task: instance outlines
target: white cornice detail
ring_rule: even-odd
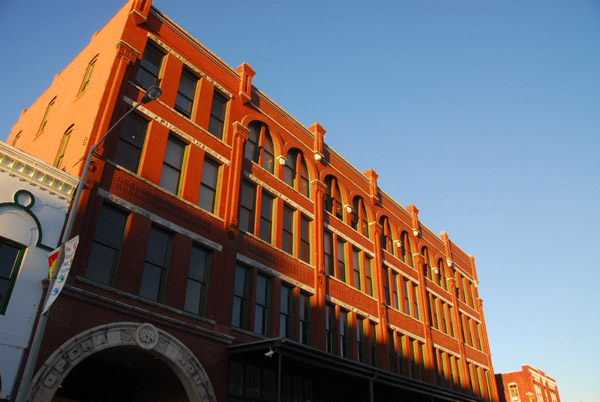
[[[0,170],[26,181],[39,188],[47,191],[53,195],[57,195],[60,199],[64,199],[70,201],[79,182],[79,179],[67,173],[4,142],[0,140]]]

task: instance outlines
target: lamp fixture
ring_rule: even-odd
[[[285,165],[287,160],[286,159],[286,158],[282,156],[278,156],[277,158],[279,165],[283,166]]]

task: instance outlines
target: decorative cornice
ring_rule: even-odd
[[[52,195],[56,195],[61,199],[66,199],[69,203],[73,196],[75,189],[79,182],[79,179],[38,159],[0,140],[0,170],[14,176],[27,181],[32,185],[49,192]]]

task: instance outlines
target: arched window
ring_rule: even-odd
[[[379,222],[382,228],[381,239],[381,248],[387,251],[393,255],[394,254],[393,243],[393,238],[389,223],[388,218],[382,215]]]
[[[401,239],[400,256],[402,261],[412,267],[414,267],[413,259],[412,254],[412,250],[408,234],[405,230],[401,234]]]
[[[437,265],[438,271],[437,280],[437,284],[443,288],[443,289],[448,290],[447,283],[446,273],[445,269],[444,260],[440,258],[438,261]]]
[[[427,247],[422,247],[421,251],[421,255],[424,257],[423,270],[424,276],[427,278],[432,279],[431,264]]]
[[[364,235],[368,238],[369,236],[369,229],[368,218],[364,204],[363,200],[360,196],[356,196],[353,200],[353,211],[351,215],[351,222],[353,229]]]
[[[284,166],[284,181],[289,185],[297,190],[307,197],[309,197],[309,178],[308,169],[302,153],[296,149],[291,149],[286,156],[286,162]]]
[[[330,175],[326,177],[325,182],[327,188],[327,192],[325,197],[324,208],[329,212],[334,215],[339,219],[343,219],[342,206],[342,202],[341,193],[338,186],[336,177]]]
[[[272,140],[269,133],[268,127],[262,123],[258,122],[251,122],[248,127],[250,131],[245,146],[244,154],[245,158],[254,162],[273,174],[274,172],[274,148]]]

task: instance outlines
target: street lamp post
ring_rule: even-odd
[[[163,93],[158,86],[154,85],[149,87],[140,102],[137,103],[129,110],[116,122],[111,126],[103,136],[95,145],[91,146],[87,155],[86,161],[69,213],[61,241],[61,245],[69,240],[79,202],[94,152],[103,142],[112,131],[129,115],[141,105],[157,99]],[[49,310],[40,314],[35,334],[32,341],[29,353],[15,402],[25,402],[30,388],[36,361],[38,356],[48,317]],[[45,306],[50,294],[50,290],[54,287],[56,276],[58,269],[54,269],[50,284],[41,308]],[[64,250],[61,250],[56,266],[60,267],[64,254]]]

